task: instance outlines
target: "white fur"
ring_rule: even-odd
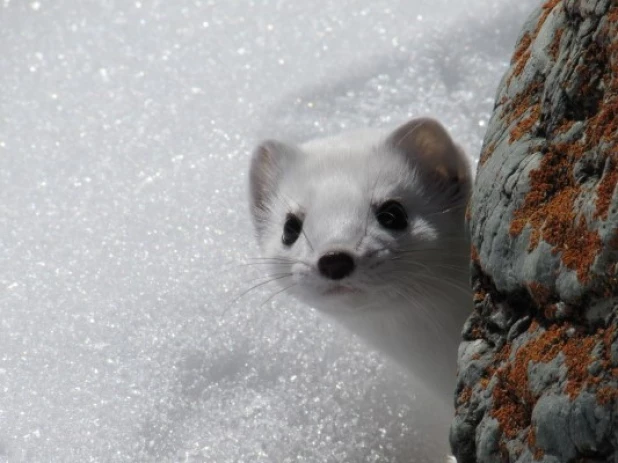
[[[464,225],[465,208],[469,194],[469,172],[462,200],[455,204],[446,203],[423,176],[427,174],[413,156],[404,156],[385,141],[389,133],[367,130],[309,142],[299,147],[277,146],[290,152],[277,153],[284,160],[278,164],[277,179],[264,211],[254,210],[258,226],[258,237],[265,257],[272,258],[270,273],[281,276],[280,283],[287,291],[356,333],[400,364],[450,407],[454,397],[457,349],[460,339],[460,332],[471,305],[468,279],[469,247]],[[317,271],[317,259],[330,250],[344,250],[355,258],[356,269],[350,276],[336,281],[325,278]],[[373,206],[390,199],[398,199],[408,212],[409,226],[403,233],[383,229],[374,217]],[[292,247],[282,246],[281,237],[286,215],[291,212],[303,217],[303,233]],[[466,163],[457,157],[452,163]],[[444,442],[449,433],[444,429]],[[458,149],[456,156],[464,157]]]

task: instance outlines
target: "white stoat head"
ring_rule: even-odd
[[[259,242],[269,269],[266,277],[276,280],[292,294],[325,312],[341,312],[379,310],[386,298],[412,300],[417,295],[438,291],[467,270],[468,244],[464,223],[465,210],[471,191],[471,173],[465,156],[437,121],[430,119],[414,119],[388,134],[365,131],[310,142],[299,146],[271,140],[262,142],[253,153],[250,172],[251,211]]]

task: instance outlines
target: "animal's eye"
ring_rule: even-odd
[[[378,207],[375,213],[376,218],[382,227],[391,230],[402,230],[406,228],[408,224],[408,216],[403,206],[398,202],[394,200],[389,200]]]
[[[290,212],[286,217],[283,229],[282,241],[285,246],[290,246],[297,240],[301,233],[303,223],[301,219],[295,215]]]

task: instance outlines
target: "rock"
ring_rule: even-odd
[[[474,311],[465,326],[459,356],[456,417],[451,428],[451,443],[458,462],[547,462],[618,461],[618,4],[617,0],[548,0],[534,12],[526,24],[517,44],[510,69],[500,84],[494,110],[484,142],[475,187],[469,211],[472,245],[472,282],[474,290]]]

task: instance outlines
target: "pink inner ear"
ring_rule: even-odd
[[[443,178],[456,181],[467,176],[468,165],[464,155],[454,143],[445,128],[436,120],[428,118],[418,118],[410,121],[396,129],[388,139],[389,144],[409,158],[414,165],[419,165],[428,171],[434,172]]]
[[[250,193],[253,207],[252,211],[254,215],[261,210],[265,210],[269,193],[274,187],[273,170],[275,169],[273,156],[267,145],[268,142],[264,142],[257,147],[252,156],[249,179],[250,183]]]
[[[253,206],[252,211],[255,214],[268,210],[268,203],[272,195],[275,191],[281,175],[296,158],[300,154],[300,150],[295,145],[282,142],[275,140],[266,140],[259,145],[254,151],[252,157],[249,177],[251,201]]]

